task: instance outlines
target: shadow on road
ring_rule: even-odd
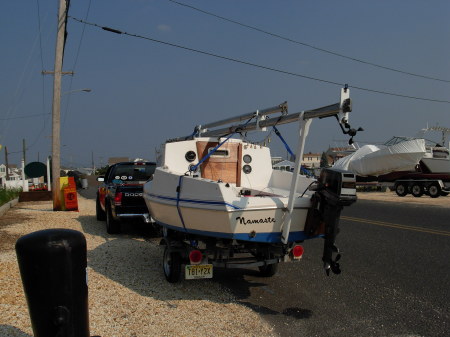
[[[217,268],[215,271],[215,280],[220,284],[227,289],[237,298],[239,303],[248,307],[259,314],[268,315],[281,315],[299,319],[305,319],[309,318],[314,314],[311,310],[302,308],[292,307],[286,308],[279,310],[275,310],[273,305],[270,307],[263,304],[264,301],[255,300],[255,297],[264,297],[264,292],[273,295],[270,285],[269,279],[260,276],[258,270],[248,269],[229,269]],[[256,295],[256,293],[261,294],[263,295]]]

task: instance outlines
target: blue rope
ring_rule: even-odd
[[[248,121],[241,126],[238,126],[233,133],[226,137],[226,139],[219,144],[197,163],[196,165],[190,166],[189,170],[195,172],[201,164],[205,161],[214,153],[226,142],[241,128],[245,127],[253,118],[252,116]]]
[[[187,136],[186,139],[191,139],[196,135],[198,135],[198,131],[199,132],[197,128],[198,127],[196,127],[191,135]]]
[[[285,147],[288,152],[294,159],[295,161],[295,155],[292,151],[287,143],[284,139],[279,131],[276,127],[277,126],[273,126],[275,133],[280,139],[283,143]]]
[[[286,149],[293,158],[295,162],[295,155],[292,151],[289,146],[284,139],[279,131],[276,127],[277,126],[273,126],[273,128],[276,134],[280,139],[283,143]],[[303,166],[301,164],[300,168],[301,172],[302,172],[308,176],[313,176],[313,174]]]
[[[179,207],[180,197],[181,188],[182,184],[182,180],[183,176],[180,176],[179,179],[178,187],[177,188],[177,192],[176,205],[178,213],[184,229],[186,230],[186,228],[184,220],[182,216],[181,211]]]

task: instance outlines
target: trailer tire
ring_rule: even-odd
[[[408,193],[408,189],[406,184],[402,183],[397,183],[395,186],[395,191],[398,196],[403,197],[407,195]]]
[[[96,219],[100,221],[102,221],[106,220],[106,215],[105,211],[101,208],[100,199],[99,201],[99,197],[97,194],[96,203]]]
[[[116,234],[120,233],[120,222],[119,222],[113,218],[111,207],[108,203],[106,206],[106,229],[108,234]]]
[[[260,276],[265,277],[271,277],[275,275],[277,273],[278,269],[278,263],[274,263],[276,264],[271,264],[257,267],[259,268]]]
[[[440,196],[442,192],[442,190],[438,183],[433,183],[429,185],[428,190],[428,194],[429,194],[431,198],[436,198]]]
[[[411,192],[414,197],[418,197],[417,198],[422,196],[424,192],[424,187],[420,184],[416,183],[411,186]]]
[[[163,269],[166,280],[170,283],[175,283],[179,281],[181,274],[181,254],[178,252],[171,251],[170,247],[167,244],[164,250],[163,263]]]

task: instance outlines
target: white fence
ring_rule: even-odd
[[[22,188],[24,192],[27,192],[28,190],[28,180],[25,180],[25,185],[23,180],[11,180],[9,181],[3,181],[3,187],[7,189],[11,189]]]

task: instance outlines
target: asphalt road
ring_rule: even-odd
[[[305,253],[302,261],[294,263],[281,263],[277,274],[270,278],[261,278],[255,270],[226,270],[216,269],[214,280],[230,290],[238,299],[240,303],[248,306],[261,315],[274,326],[275,332],[282,336],[399,336],[403,337],[424,336],[450,336],[450,208],[361,200],[344,210],[341,220],[341,231],[336,242],[342,253],[341,266],[342,274],[326,276],[321,263],[323,239],[312,240],[304,243]],[[95,199],[95,188],[91,186],[86,190],[79,190],[80,195]]]
[[[323,241],[319,239],[305,242],[305,255],[299,263],[282,263],[278,274],[271,278],[262,278],[253,270],[215,271],[217,281],[232,290],[242,303],[249,306],[266,318],[281,336],[450,336],[450,208],[427,207],[361,200],[344,211],[337,243],[342,252],[341,266],[342,274],[326,276],[322,268],[321,257]]]

